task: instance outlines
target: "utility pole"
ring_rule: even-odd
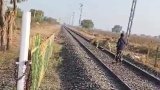
[[[20,51],[20,55],[19,62],[16,63],[19,65],[18,72],[18,77],[17,86],[17,90],[24,90],[25,82],[26,84],[25,79],[25,72],[27,67],[25,63],[28,61],[28,55],[29,43],[30,29],[31,17],[31,13],[29,12],[23,12],[22,23],[21,38]]]
[[[66,22],[69,26],[71,23],[71,16],[67,16],[66,18]]]
[[[72,16],[70,16],[68,17],[69,25],[71,25],[72,21],[71,22]]]
[[[157,67],[157,62],[159,58],[159,54],[160,50],[159,52],[160,46],[157,46],[156,55],[154,65],[154,67]]]
[[[72,21],[72,25],[73,27],[74,23],[75,12],[73,12]]]
[[[133,21],[135,13],[136,8],[137,0],[133,0],[130,14],[128,25],[126,34],[126,38],[128,38],[129,37],[131,33],[131,29],[133,24]]]
[[[80,14],[79,23],[79,27],[81,25],[81,21],[83,8],[83,4],[81,2],[80,5]]]

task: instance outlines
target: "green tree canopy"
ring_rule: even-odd
[[[112,28],[112,32],[120,33],[122,30],[122,26],[118,25],[116,25]]]
[[[19,8],[17,8],[17,18],[22,18],[22,10]]]
[[[94,27],[94,24],[92,20],[83,20],[82,22],[81,20],[81,25],[84,29],[85,28],[89,29]]]
[[[38,10],[32,9],[31,8],[30,13],[31,11],[32,21],[39,22],[41,22],[43,20],[44,16],[44,12],[42,10]]]
[[[59,22],[57,22],[57,20],[51,17],[49,17],[45,16],[44,19],[44,21],[54,24],[59,24]]]
[[[25,0],[16,0],[18,2],[27,1]],[[13,3],[15,0],[10,0],[10,3]]]

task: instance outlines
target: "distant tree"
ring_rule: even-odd
[[[30,10],[32,18],[32,22],[42,22],[44,17],[44,12],[41,10],[32,9]]]
[[[55,19],[51,17],[47,17],[45,16],[43,20],[46,22],[53,24],[59,24],[56,19]]]
[[[19,8],[17,8],[17,18],[22,18],[22,10]]]
[[[144,34],[139,35],[142,37],[146,37],[146,35]]]
[[[84,28],[90,29],[94,27],[94,24],[92,20],[85,20],[81,21],[81,26]]]
[[[116,25],[112,28],[112,32],[120,33],[122,30],[122,26],[118,25]]]

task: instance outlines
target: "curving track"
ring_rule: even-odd
[[[122,86],[120,87],[124,87],[128,89],[137,90],[160,90],[160,82],[159,78],[155,77],[152,75],[151,75],[145,71],[139,68],[134,65],[132,65],[132,63],[125,61],[121,64],[114,64],[112,63],[113,61],[114,54],[111,53],[106,50],[103,51],[99,49],[97,49],[86,40],[85,38],[78,34],[74,32],[69,28],[65,26],[65,29],[74,37],[72,38],[76,39],[78,43],[79,42],[83,48],[95,58],[105,69],[109,70],[113,77],[115,77],[118,82],[116,83],[121,83]],[[124,90],[126,90],[125,88]]]

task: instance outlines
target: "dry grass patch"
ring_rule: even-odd
[[[57,36],[58,36],[60,31],[60,27],[58,28],[57,29],[55,35],[56,36],[55,39],[53,46],[53,54],[48,64],[47,71],[46,71],[44,79],[42,81],[40,88],[40,90],[60,90],[60,80],[58,72],[59,67],[61,64],[61,60],[62,60],[60,56],[61,48],[62,50],[62,45],[58,43],[59,39],[58,41]]]
[[[11,50],[8,51],[4,53],[0,51],[0,62],[5,61],[11,59],[15,58],[13,57],[18,57],[19,52],[18,54],[20,47],[20,34],[21,34],[20,30],[16,30],[15,32],[14,30],[13,41],[13,42],[11,46],[12,47]],[[37,26],[36,26],[32,28],[31,29],[31,38],[35,35],[39,33],[42,37],[43,39],[44,40],[50,36],[55,32],[57,32],[60,26],[58,25],[39,25]]]
[[[124,55],[128,55],[134,59],[135,59],[135,61],[139,62],[158,71],[159,73],[160,71],[160,60],[157,61],[157,67],[154,67],[155,58],[156,54],[156,49],[157,47],[160,43],[155,39],[154,38],[145,36],[145,37],[134,35],[132,35],[129,39],[129,44],[126,49],[124,53]],[[105,31],[91,30],[87,31],[81,30],[79,30],[80,33],[89,38],[95,42],[99,41],[99,38],[104,39],[102,38],[109,37],[113,39],[110,41],[111,51],[115,53],[116,51],[116,43],[119,37],[119,35],[115,33]],[[148,51],[149,49],[149,57],[147,57]],[[103,46],[105,46],[104,44]],[[93,41],[92,42],[93,44]]]
[[[45,75],[44,79],[42,81],[40,88],[40,90],[60,90],[60,79],[57,71],[59,66],[61,65],[61,60],[62,60],[60,56],[59,55],[61,51],[62,46],[60,44],[54,43],[53,46],[53,53],[52,57],[49,62],[48,68]]]
[[[15,30],[14,33],[13,37],[13,41],[11,50],[4,52],[4,53],[0,51],[0,73],[2,72],[1,70],[8,68],[12,69],[13,71],[14,67],[13,69],[13,64],[15,64],[15,60],[14,59],[19,56],[20,42],[20,37],[21,31],[19,30]],[[43,39],[44,40],[53,34],[53,33],[58,31],[60,27],[59,25],[55,25],[47,24],[43,25],[44,24],[40,25],[36,25],[36,26],[31,28],[31,35],[30,39],[31,38],[35,35],[39,33],[42,37]],[[0,74],[0,78],[4,77],[2,76],[4,75]],[[8,73],[6,73],[6,74],[12,76]],[[7,81],[7,78],[6,79]]]

